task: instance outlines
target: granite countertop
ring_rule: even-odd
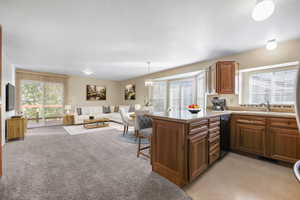
[[[254,115],[265,116],[266,116],[294,118],[296,117],[295,113],[291,113],[273,112],[252,111],[229,111],[231,110],[221,111],[203,110],[196,114],[192,114],[187,110],[181,110],[179,111],[171,111],[163,113],[164,112],[155,112],[150,114],[151,117],[156,118],[167,119],[175,121],[190,122],[196,120],[213,117],[231,114]]]

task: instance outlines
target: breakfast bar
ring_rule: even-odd
[[[220,116],[229,114],[225,112],[212,112],[202,111],[196,114],[192,114],[186,110],[181,111],[172,111],[164,113],[156,113],[151,115],[153,122],[152,151],[152,170],[179,186],[182,187],[196,178],[218,159],[220,154]]]

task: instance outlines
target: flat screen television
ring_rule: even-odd
[[[15,109],[15,86],[9,83],[6,86],[6,111],[10,111]]]

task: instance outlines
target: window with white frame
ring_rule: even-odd
[[[180,110],[184,109],[188,107],[188,105],[195,103],[195,79],[182,79],[180,80],[170,81],[169,84],[169,107],[173,110]]]
[[[248,71],[241,73],[242,83],[242,89],[241,94],[242,94],[240,103],[245,104],[259,104],[264,103],[268,100],[270,104],[293,104],[295,95],[294,88],[295,88],[297,68],[296,66],[285,66],[283,67],[273,67],[275,68],[270,67],[267,69]]]
[[[151,95],[150,93],[151,98],[151,102],[153,107],[156,112],[163,112],[166,110],[167,102],[167,82],[165,81],[156,81],[151,88]]]
[[[206,80],[206,75],[205,77],[206,73],[205,72],[201,72],[200,74],[196,76],[196,80],[197,94],[197,101],[196,99],[197,104],[202,106],[204,107],[206,103],[206,95],[205,97],[207,87]]]
[[[184,77],[181,73],[180,78],[176,78],[176,76],[172,76],[172,79],[166,78],[160,81],[155,81],[154,84],[151,88],[150,93],[150,97],[153,108],[155,112],[164,112],[169,108],[173,110],[173,111],[187,109],[188,105],[196,103],[202,107],[205,107],[206,82],[205,72],[203,71],[196,73],[192,76],[184,78]]]

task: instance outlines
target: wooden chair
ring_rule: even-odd
[[[151,146],[152,128],[152,119],[149,117],[144,114],[146,113],[136,113],[136,128],[138,140],[138,145],[137,156],[138,158],[141,154],[142,155],[146,157],[151,158]],[[150,144],[142,147],[141,144],[141,140],[147,138]],[[146,150],[149,149],[149,154],[144,153],[144,150]]]
[[[299,182],[300,184],[300,159],[299,161],[295,163],[294,168],[294,173],[296,178]]]

